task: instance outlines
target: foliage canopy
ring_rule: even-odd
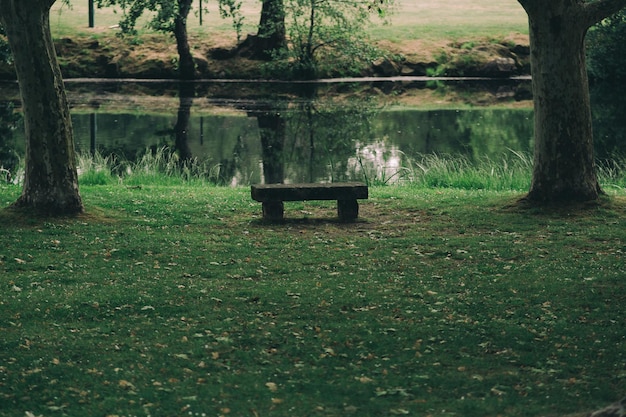
[[[626,79],[626,68],[624,58],[625,54],[624,45],[626,45],[626,12],[622,11],[604,20],[592,28],[589,33],[587,39],[588,61],[589,73],[592,78],[598,80],[611,80],[618,82]]]

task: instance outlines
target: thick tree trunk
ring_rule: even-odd
[[[626,6],[626,0],[597,0],[593,1],[573,0],[518,0],[529,16],[535,121],[535,141],[533,178],[527,199],[531,201],[584,201],[597,199],[601,191],[597,178],[594,158],[589,91],[585,60],[584,38],[589,27]]]
[[[75,214],[83,211],[83,205],[79,194],[72,127],[67,100],[62,79],[50,33],[49,20],[49,10],[55,0],[0,0],[0,20],[6,31],[13,54],[23,107],[26,143],[26,163],[24,185],[21,197],[14,203],[14,207],[22,207],[46,214]]]
[[[528,199],[536,201],[583,201],[597,199],[601,191],[597,178],[594,157],[590,102],[584,51],[584,38],[589,24],[577,3],[570,0],[536,0],[525,2],[532,5],[526,8],[529,15],[535,122],[534,172]]]
[[[191,80],[197,77],[196,76],[195,63],[190,48],[188,40],[187,23],[187,18],[192,4],[192,0],[178,0],[179,10],[174,22],[174,33],[176,40],[179,57],[179,77],[183,80]]]
[[[263,0],[261,15],[257,36],[257,43],[256,47],[258,51],[257,56],[264,59],[272,59],[273,52],[286,47],[285,13],[283,0]]]

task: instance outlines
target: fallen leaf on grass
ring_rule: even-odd
[[[397,388],[387,389],[377,388],[375,394],[377,397],[388,396],[394,396],[407,397],[411,396],[411,394],[407,392],[407,390],[403,388]]]
[[[268,389],[272,392],[276,392],[278,389],[277,384],[272,382],[268,382],[265,384]]]
[[[47,408],[51,411],[58,411],[62,410],[67,407],[64,405],[62,406],[48,406]]]
[[[118,386],[123,389],[127,390],[131,390],[135,388],[133,384],[130,382],[126,380],[121,380],[118,382]]]

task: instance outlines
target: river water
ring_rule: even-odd
[[[500,159],[531,152],[533,139],[532,111],[528,97],[517,93],[528,90],[528,80],[495,84],[466,81],[447,84],[429,81],[395,82],[360,84],[335,83],[331,86],[242,83],[180,85],[169,83],[68,83],[77,150],[82,153],[95,152],[132,160],[144,153],[165,147],[176,150],[182,158],[197,158],[214,167],[214,179],[221,184],[237,185],[264,182],[306,182],[360,180],[392,181],[414,159],[426,154],[466,158],[472,162],[482,158]],[[19,154],[23,153],[23,128],[18,120],[16,129],[0,129],[0,159],[11,147]],[[12,103],[19,106],[14,87],[5,86],[0,89],[0,104]],[[408,105],[406,97],[416,92],[421,92]],[[601,150],[606,154],[614,151]]]

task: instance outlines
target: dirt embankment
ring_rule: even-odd
[[[529,50],[527,37],[517,36],[501,40],[481,39],[464,42],[450,42],[430,43],[417,41],[400,45],[383,42],[378,46],[392,58],[380,58],[362,71],[362,76],[472,76],[505,77],[529,74]],[[171,38],[160,35],[148,35],[134,41],[125,40],[115,36],[62,38],[55,41],[60,64],[65,78],[176,78],[178,58],[175,45]],[[264,62],[247,58],[246,47],[212,43],[202,39],[195,38],[190,40],[196,61],[199,77],[207,79],[244,79],[277,78],[268,73]],[[14,79],[15,75],[12,66],[4,64],[0,66],[0,79]],[[323,77],[332,77],[346,75],[329,73]]]

